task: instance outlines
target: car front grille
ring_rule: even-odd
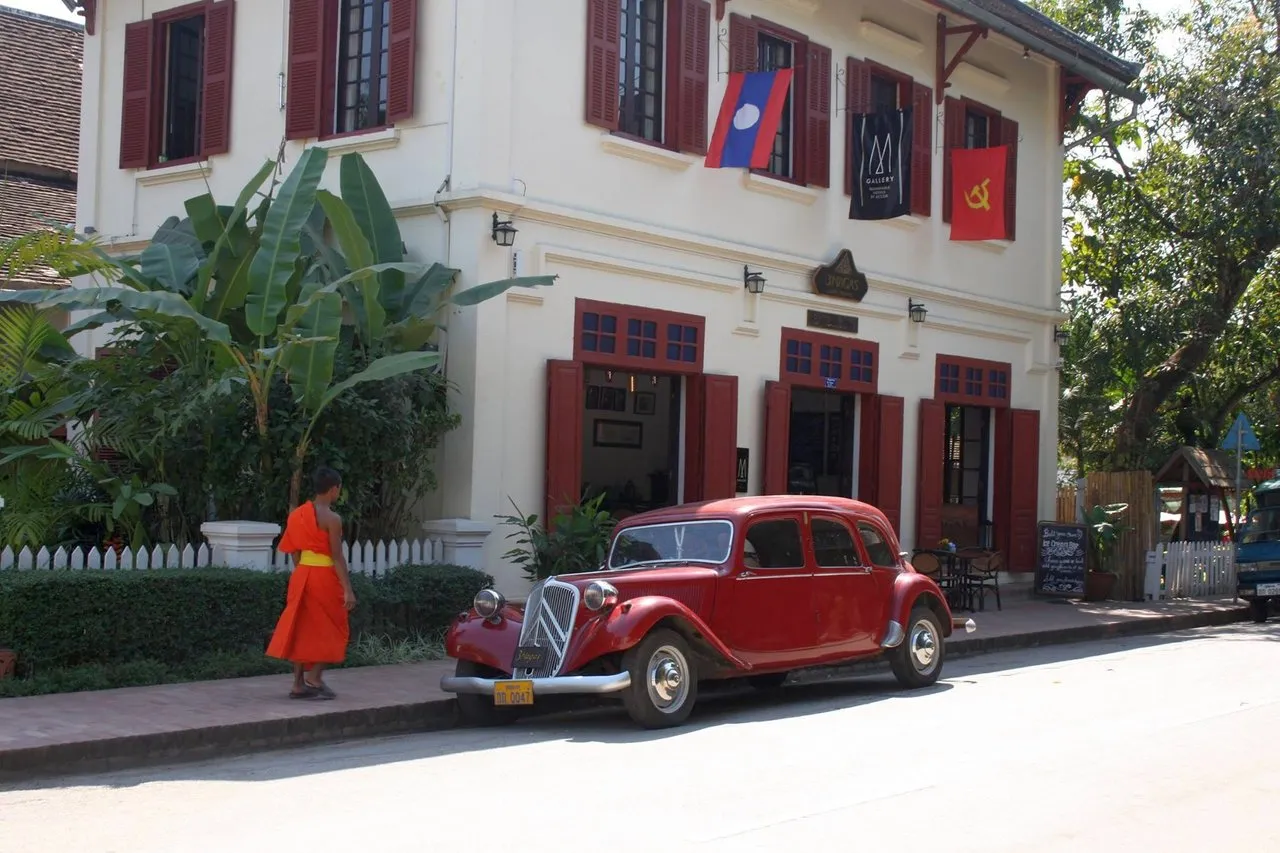
[[[575,586],[549,578],[534,586],[530,593],[525,607],[523,623],[519,639],[519,646],[536,646],[550,649],[544,665],[537,668],[519,668],[512,675],[517,678],[541,678],[558,675],[563,663],[572,632],[579,603],[579,591]]]

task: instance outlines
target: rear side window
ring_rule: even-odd
[[[857,547],[849,530],[843,523],[830,519],[816,518],[811,521],[811,529],[816,562],[817,566],[825,568],[859,567],[862,563]]]
[[[799,523],[793,519],[779,519],[756,522],[749,527],[746,534],[744,561],[751,567],[753,553],[755,565],[761,568],[802,568],[805,564]]]
[[[870,524],[861,521],[858,525],[858,531],[872,564],[877,566],[892,567],[897,566],[897,558],[880,532]]]

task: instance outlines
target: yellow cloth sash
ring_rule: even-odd
[[[307,550],[301,551],[301,564],[325,567],[331,567],[335,565],[334,561],[331,556]]]

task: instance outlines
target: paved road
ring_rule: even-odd
[[[71,779],[37,790],[0,789],[0,850],[4,853],[244,853],[293,851],[549,850],[723,851],[811,849],[1037,853],[1117,851],[1280,851],[1280,677],[1280,623],[957,659],[943,686],[907,695],[879,676],[708,701],[685,729],[658,735],[635,730],[615,712],[537,721],[497,732],[472,730],[344,744],[174,768]]]

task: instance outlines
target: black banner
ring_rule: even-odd
[[[911,171],[913,132],[912,107],[899,110],[852,115],[853,149],[853,186],[849,218],[856,220],[883,220],[911,214]]]

